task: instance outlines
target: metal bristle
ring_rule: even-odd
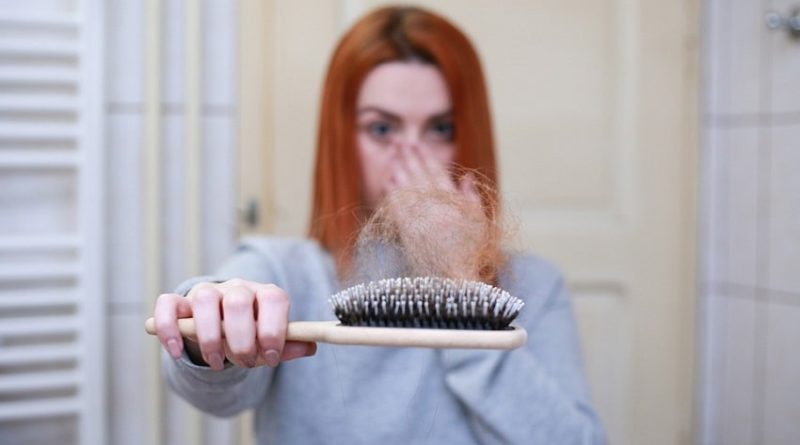
[[[524,302],[503,290],[482,282],[429,277],[412,278],[391,278],[353,286],[334,295],[330,298],[335,314],[343,325],[356,326],[430,328],[456,329],[505,330],[524,306]]]

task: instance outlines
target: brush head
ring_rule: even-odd
[[[497,330],[508,329],[509,325],[524,306],[524,302],[501,289],[481,282],[430,277],[392,278],[356,285],[329,297],[336,315],[343,325],[354,326]]]

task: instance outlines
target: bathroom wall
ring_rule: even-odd
[[[108,443],[117,445],[230,443],[237,428],[234,423],[202,415],[169,391],[159,373],[157,340],[143,334],[143,320],[152,313],[152,303],[159,292],[169,291],[188,276],[213,270],[235,245],[237,235],[235,178],[238,116],[236,90],[237,58],[237,2],[233,0],[179,1],[149,1],[114,0],[106,3],[107,50],[105,56],[106,88],[108,211],[108,260],[107,313],[109,322],[108,401]],[[194,183],[191,175],[200,175]]]
[[[703,140],[702,240],[701,258],[703,267],[700,286],[701,366],[698,444],[800,444],[800,273],[800,83],[800,38],[792,38],[786,29],[770,30],[764,21],[768,10],[787,16],[800,5],[799,0],[706,0],[704,7]]]

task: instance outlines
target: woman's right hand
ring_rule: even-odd
[[[285,291],[277,286],[238,279],[233,279],[220,283],[201,283],[194,286],[185,297],[178,294],[162,294],[157,299],[154,314],[155,324],[159,339],[166,350],[174,359],[180,358],[184,346],[192,360],[197,363],[204,363],[218,371],[224,369],[224,357],[237,366],[250,368],[265,365],[275,367],[282,361],[313,355],[316,351],[316,343],[286,341],[289,307],[289,299]],[[178,318],[194,318],[196,329],[196,338],[182,338],[178,328]]]

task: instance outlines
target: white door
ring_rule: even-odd
[[[694,281],[696,81],[695,68],[698,11],[684,2],[618,0],[609,2],[565,0],[526,1],[432,0],[419,2],[449,16],[471,36],[482,57],[489,82],[500,160],[501,188],[509,207],[522,221],[524,246],[561,265],[573,290],[594,401],[614,444],[686,444],[691,438],[693,397]],[[273,181],[261,200],[267,212],[265,226],[277,233],[303,235],[307,223],[316,116],[324,69],[339,33],[355,18],[382,1],[326,2],[315,8],[287,1],[271,1],[269,15],[276,26],[266,33],[267,104],[265,114],[270,133],[262,134],[261,144],[243,144],[242,159],[260,159]],[[244,200],[259,194],[243,186]]]

